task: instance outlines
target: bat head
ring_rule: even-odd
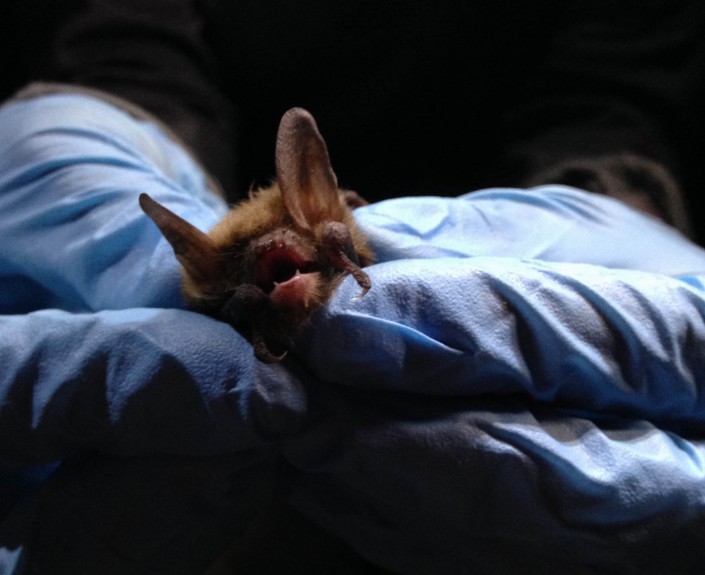
[[[250,198],[237,205],[207,234],[199,230],[145,194],[140,195],[140,205],[170,244],[183,269],[183,293],[189,307],[227,321],[252,341],[257,358],[267,362],[279,361],[293,345],[295,337],[318,307],[329,298],[338,282],[346,273],[351,273],[365,293],[370,286],[369,276],[360,268],[372,262],[372,255],[355,223],[349,206],[365,203],[353,193],[340,191],[329,158],[327,148],[312,116],[305,110],[294,108],[283,115],[277,136],[275,156],[276,184],[250,194]]]

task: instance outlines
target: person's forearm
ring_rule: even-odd
[[[683,186],[681,176],[683,144],[691,87],[688,81],[692,72],[688,59],[695,57],[692,48],[698,37],[697,25],[688,15],[694,3],[686,1],[664,2],[646,7],[636,2],[574,3],[565,10],[566,26],[559,31],[543,66],[525,89],[518,92],[517,103],[504,119],[505,155],[504,173],[511,184],[528,186],[546,183],[565,183],[588,189],[603,186],[605,177],[621,179],[618,185],[631,193],[634,187],[660,179],[661,196],[673,195],[668,191]],[[585,174],[588,165],[598,170],[598,174]],[[642,164],[635,176],[635,162]],[[627,162],[616,169],[621,157]]]
[[[237,161],[232,106],[220,90],[215,62],[201,37],[202,18],[191,0],[108,1],[91,0],[62,23],[58,32],[49,73],[53,80],[75,83],[101,89],[132,101],[158,116],[177,132],[231,195]]]

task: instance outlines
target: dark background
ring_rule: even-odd
[[[204,162],[219,176],[234,197],[273,176],[273,143],[279,117],[289,106],[305,106],[313,112],[328,143],[340,182],[373,201],[391,196],[425,194],[453,195],[490,186],[523,184],[533,173],[567,157],[629,150],[664,162],[678,178],[686,197],[700,244],[705,238],[701,197],[705,176],[703,153],[705,126],[705,7],[701,1],[669,2],[558,2],[543,0],[532,2],[388,1],[326,2],[314,0],[292,3],[257,0],[185,2],[125,0],[117,5],[154,21],[154,31],[177,18],[177,6],[197,5],[210,13],[203,35],[216,56],[213,80],[233,101],[232,128],[225,129],[212,102],[194,91],[187,105],[202,114],[203,132],[238,135],[231,141],[197,137]],[[123,88],[98,73],[105,64],[138,65],[151,74],[155,69],[147,24],[144,37],[122,37],[104,25],[91,39],[85,33],[73,46],[57,40],[84,1],[13,0],[4,4],[0,89],[3,99],[30,80],[43,79],[84,82],[119,93]],[[168,109],[158,87],[136,92],[125,89],[121,94],[138,102],[179,128],[180,102]],[[166,57],[165,75],[153,74],[155,86],[196,84],[178,58],[195,58],[191,45]],[[123,62],[99,46],[101,41],[125,57]],[[154,17],[161,4],[175,9]]]

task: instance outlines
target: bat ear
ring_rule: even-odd
[[[300,108],[293,108],[284,114],[280,123],[276,145],[275,163],[277,180],[280,188],[285,208],[296,224],[302,228],[309,229],[315,224],[322,221],[341,220],[342,211],[336,177],[331,166],[326,144],[318,130],[315,120],[309,112]]]
[[[158,227],[162,234],[172,247],[177,259],[187,272],[197,280],[206,280],[213,279],[217,273],[218,251],[211,238],[154,200],[148,194],[142,193],[139,197],[139,202],[142,209]]]

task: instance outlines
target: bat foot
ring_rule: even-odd
[[[236,289],[220,311],[220,318],[237,328],[249,325],[248,330],[251,334],[251,340],[255,357],[264,363],[277,363],[282,361],[288,353],[285,349],[279,356],[272,352],[267,344],[264,334],[266,330],[262,330],[263,318],[269,304],[269,299],[266,293],[260,288],[252,284],[243,284]]]
[[[287,355],[289,350],[284,350],[281,354],[277,355],[270,350],[263,333],[260,329],[254,327],[252,335],[252,342],[254,354],[257,359],[264,363],[280,363]]]

